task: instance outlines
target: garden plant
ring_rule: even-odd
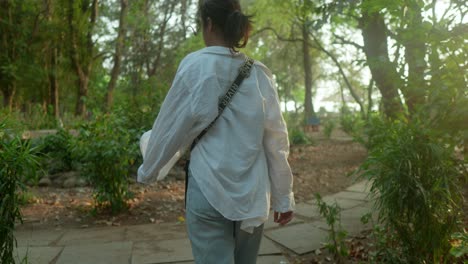
[[[34,175],[39,169],[40,162],[37,156],[37,149],[32,147],[29,141],[25,141],[16,135],[10,135],[6,130],[6,121],[0,121],[0,216],[0,263],[5,264],[11,264],[15,263],[14,250],[17,245],[14,235],[15,226],[18,222],[22,222],[22,218],[20,210],[21,194],[25,189],[24,181],[24,177]]]
[[[406,122],[399,120],[389,122],[374,134],[375,138],[367,159],[360,168],[361,176],[372,182],[371,193],[375,199],[380,221],[384,226],[387,235],[387,243],[385,247],[399,250],[393,250],[393,256],[386,254],[382,258],[391,263],[448,263],[452,260],[449,253],[451,235],[459,229],[461,210],[460,206],[462,197],[459,188],[465,170],[453,156],[453,150],[441,142],[432,131],[416,120]]]

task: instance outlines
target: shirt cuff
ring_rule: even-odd
[[[295,210],[295,205],[294,194],[292,191],[290,194],[278,197],[279,196],[273,196],[272,194],[272,209],[277,212],[282,213]]]

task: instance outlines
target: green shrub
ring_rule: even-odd
[[[351,136],[356,137],[360,136],[363,131],[362,131],[365,124],[365,123],[358,114],[348,113],[343,113],[340,117],[340,123],[342,130]]]
[[[297,145],[306,144],[310,144],[312,141],[307,136],[301,129],[294,128],[290,130],[289,135],[289,140],[291,143],[292,144]]]
[[[136,144],[132,139],[132,136],[125,127],[122,119],[111,115],[102,115],[97,117],[94,121],[82,126],[74,152],[83,165],[81,172],[88,179],[94,187],[94,197],[96,209],[103,208],[110,208],[112,213],[117,213],[127,208],[127,200],[131,195],[128,189],[128,180],[129,168],[134,162],[134,155]]]
[[[453,151],[438,141],[438,137],[432,135],[431,131],[413,119],[412,123],[397,121],[387,124],[374,131],[373,145],[366,160],[361,167],[362,176],[372,181],[371,193],[375,197],[380,221],[384,224],[387,231],[387,247],[394,248],[396,244],[401,250],[404,263],[437,263],[447,260],[450,247],[450,235],[456,231],[460,212],[461,195],[458,188],[462,174],[461,167],[453,157]]]
[[[336,125],[334,121],[332,120],[328,120],[324,123],[323,128],[324,126],[323,132],[327,139],[330,139],[331,137],[331,135]]]
[[[41,142],[42,146],[42,152],[48,156],[49,173],[53,174],[58,172],[71,171],[73,167],[73,155],[72,153],[74,141],[73,136],[67,131],[63,129],[59,129],[56,134],[46,136]]]
[[[33,175],[40,164],[36,155],[36,149],[32,148],[29,141],[22,141],[19,136],[9,137],[5,131],[6,127],[4,121],[0,121],[0,198],[0,262],[5,264],[14,263],[13,251],[16,246],[16,240],[13,233],[16,221],[22,222],[20,210],[21,196],[21,192],[25,190],[25,186],[22,182],[23,175]]]
[[[453,234],[452,235],[452,247],[450,250],[450,254],[457,258],[464,258],[464,261],[468,261],[468,232],[467,234],[465,230],[462,234],[462,232],[457,232]]]

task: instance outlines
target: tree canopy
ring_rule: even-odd
[[[269,0],[243,0],[244,12],[255,15],[255,26],[246,52],[270,67],[274,73],[282,102],[295,102],[297,112],[304,113],[304,121],[316,115],[313,98],[325,93],[329,98],[340,94],[345,104],[352,100],[363,119],[376,107],[386,116],[391,118],[424,114],[435,123],[466,130],[463,120],[467,120],[467,26],[465,16],[468,9],[463,1],[383,0],[374,1],[366,0],[340,1],[326,0],[295,0],[291,1]],[[187,0],[176,1],[122,0],[23,0],[5,0],[0,2],[0,39],[0,87],[4,110],[28,113],[37,108],[58,119],[69,113],[84,117],[95,111],[108,112],[123,103],[157,110],[170,86],[179,62],[188,53],[203,47],[197,15],[199,1]]]

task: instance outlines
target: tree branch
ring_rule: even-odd
[[[357,48],[358,49],[363,51],[364,49],[364,47],[363,46],[356,43],[352,41],[348,40],[343,37],[340,36],[336,34],[333,34],[333,36],[341,41],[342,42],[336,44],[346,44],[351,45]]]
[[[346,85],[350,91],[350,92],[352,96],[359,105],[360,107],[362,117],[365,118],[365,113],[364,106],[361,100],[349,81],[341,65],[337,59],[332,53],[325,49],[315,35],[310,32],[309,33],[313,39],[318,49],[322,51],[329,56],[336,65],[345,82]]]
[[[272,31],[277,38],[277,39],[281,41],[294,42],[301,42],[304,40],[300,38],[285,38],[280,35],[274,28],[270,27],[264,27],[251,34],[251,38],[252,37],[265,31]]]

